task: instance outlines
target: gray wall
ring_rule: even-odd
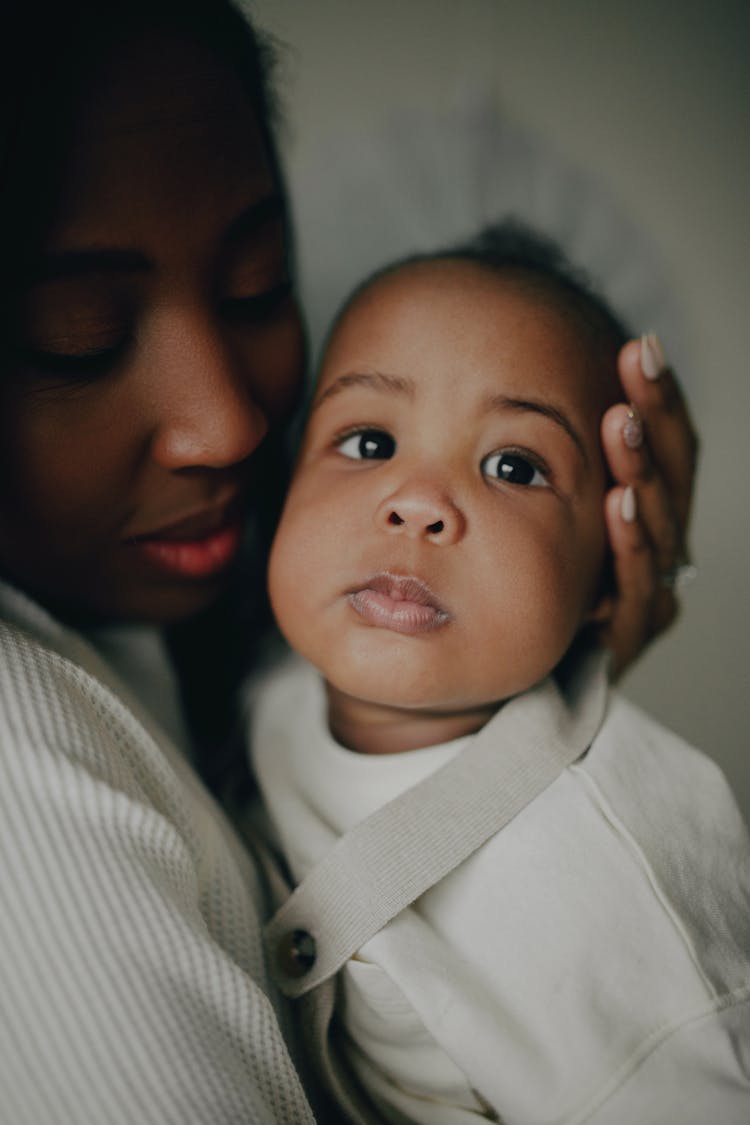
[[[395,137],[401,161],[409,156],[404,141],[411,121],[459,121],[468,104],[491,109],[502,123],[508,201],[497,188],[501,207],[531,195],[535,219],[549,215],[573,253],[580,252],[643,329],[657,327],[685,379],[704,445],[691,543],[701,575],[685,596],[682,619],[625,680],[625,692],[714,756],[727,772],[747,815],[750,810],[750,757],[747,734],[750,713],[750,519],[748,514],[750,386],[747,376],[750,147],[748,132],[750,20],[748,5],[724,0],[566,0],[562,2],[471,0],[258,0],[251,6],[259,22],[286,43],[280,74],[287,115],[285,145],[298,209],[305,290],[317,332],[350,280],[374,263],[378,216],[390,172],[389,160],[367,157]],[[410,195],[395,188],[388,207],[405,209],[403,224],[393,220],[382,247],[421,221]],[[434,203],[433,226],[445,209],[447,227],[466,225],[460,202]],[[459,151],[453,166],[466,164],[465,150]],[[524,160],[529,171],[525,180],[516,170]],[[575,210],[578,183],[585,206]],[[439,170],[442,149],[429,156]],[[604,229],[610,211],[616,234]],[[372,187],[382,164],[386,178]]]

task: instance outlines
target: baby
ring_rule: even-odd
[[[308,875],[320,867],[342,921],[357,913],[357,883],[396,903],[344,960],[330,1040],[336,1081],[364,1091],[380,1120],[456,1123],[482,1119],[530,1125],[568,1122],[738,1124],[750,1119],[750,850],[740,816],[714,765],[607,689],[603,661],[585,653],[609,611],[611,581],[602,506],[608,481],[600,443],[601,415],[619,397],[615,356],[627,336],[613,315],[547,244],[516,228],[495,228],[464,248],[395,265],[357,289],[329,336],[295,474],[271,556],[269,582],[274,613],[289,644],[304,658],[275,673],[260,693],[253,740],[255,768],[268,812],[304,909]],[[289,993],[303,993],[305,973],[326,962],[326,934],[312,923],[292,933]],[[378,842],[373,864],[361,833]]]

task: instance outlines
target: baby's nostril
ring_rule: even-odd
[[[404,523],[403,519],[399,516],[397,512],[392,511],[389,516],[389,523],[396,525],[400,525]]]
[[[434,534],[440,533],[444,528],[444,523],[441,519],[427,526],[428,532]]]

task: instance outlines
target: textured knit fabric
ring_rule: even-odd
[[[188,758],[192,758],[192,748],[180,698],[177,676],[169,657],[163,632],[154,626],[127,624],[85,631],[83,635],[149,714],[153,717],[175,746]]]
[[[16,592],[0,586],[0,1120],[17,1125],[221,1125],[225,1123],[299,1123],[313,1120],[281,1031],[278,998],[268,980],[259,932],[266,904],[255,866],[183,757],[91,647]]]
[[[387,1119],[452,1125],[497,1115],[507,1125],[568,1125],[583,1121],[604,1125],[704,1125],[709,1121],[740,1125],[750,1120],[750,842],[723,777],[709,760],[613,694],[604,724],[586,756],[566,770],[494,838],[363,945],[342,971],[335,1044]],[[410,846],[402,858],[405,871],[421,861],[414,851],[423,782],[452,759],[459,761],[470,739],[392,756],[358,756],[338,746],[326,731],[323,687],[314,671],[298,662],[281,671],[259,694],[254,760],[268,809],[297,882],[364,818],[406,792]],[[484,731],[498,730],[498,762],[503,755],[501,710]]]

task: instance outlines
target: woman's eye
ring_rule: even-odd
[[[22,365],[27,365],[44,375],[84,380],[93,379],[107,374],[115,368],[129,346],[130,340],[126,338],[117,344],[109,347],[86,351],[66,351],[60,352],[34,348],[20,349],[18,359]]]
[[[221,301],[221,310],[225,318],[234,323],[256,324],[266,321],[282,310],[292,293],[292,283],[289,279],[263,292],[246,296],[226,297]]]
[[[526,456],[517,453],[507,452],[498,452],[489,455],[483,459],[481,465],[483,473],[490,478],[512,484],[535,487],[546,487],[549,483],[545,472],[536,465]]]
[[[339,453],[351,459],[387,460],[392,457],[396,448],[396,444],[394,440],[387,432],[374,429],[365,429],[349,435],[339,440],[336,447]]]

